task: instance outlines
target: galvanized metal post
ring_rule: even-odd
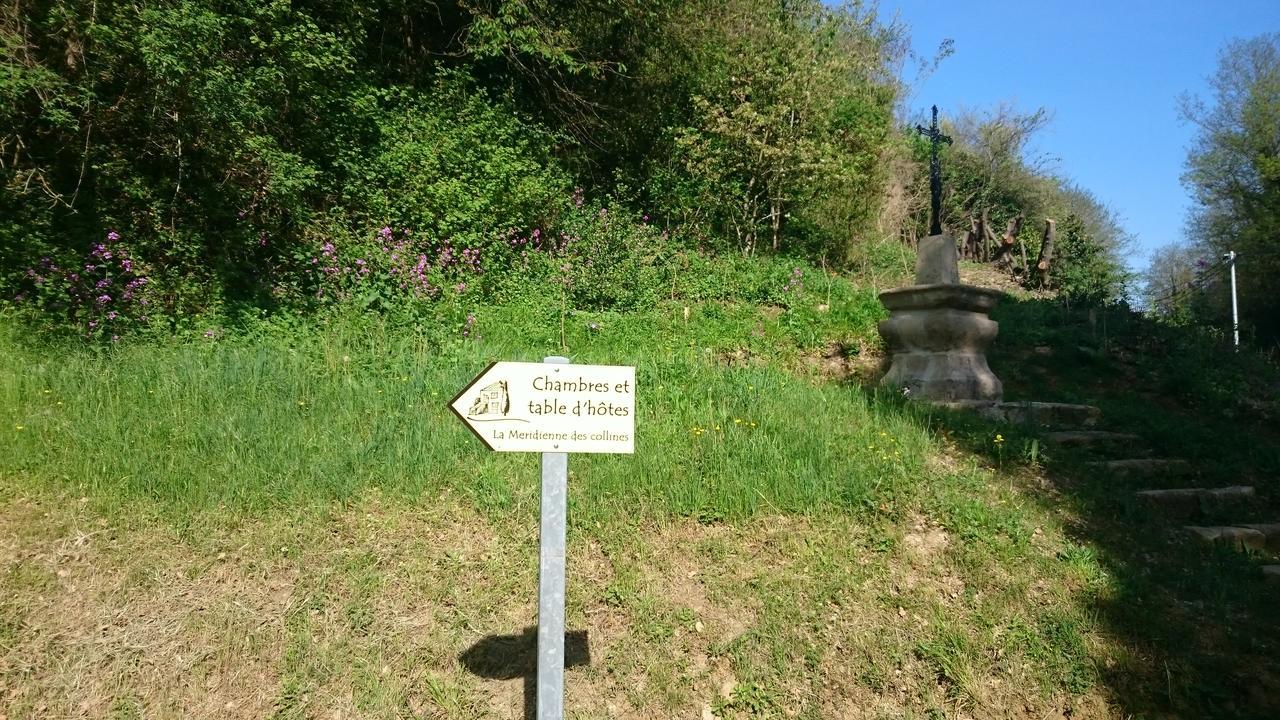
[[[537,694],[537,720],[563,720],[565,647],[565,574],[567,495],[567,453],[561,452],[542,453],[538,631]],[[543,358],[547,364],[567,364],[570,360],[560,355]]]
[[[1239,348],[1239,337],[1238,314],[1236,283],[1236,254],[1232,249],[1228,254],[1230,266],[1232,303],[1233,331],[1233,338],[1235,351],[1238,352]]]

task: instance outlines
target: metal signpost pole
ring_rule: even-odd
[[[537,720],[562,720],[564,691],[565,574],[567,494],[567,453],[563,452],[542,452],[538,631],[537,644]],[[543,359],[547,364],[568,364],[568,357],[553,356]]]
[[[1237,353],[1239,349],[1239,338],[1238,315],[1236,284],[1236,254],[1233,250],[1228,252],[1228,257],[1230,265],[1231,281],[1232,307],[1234,348]]]
[[[565,639],[566,536],[568,453],[634,454],[636,367],[572,364],[566,357],[550,356],[541,363],[496,361],[469,382],[447,405],[488,449],[499,452],[537,452],[541,454],[541,498],[536,693],[536,720],[562,720],[564,703]]]

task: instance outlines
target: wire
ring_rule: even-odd
[[[1151,305],[1156,305],[1185,297],[1196,291],[1203,290],[1213,274],[1217,271],[1222,269],[1222,263],[1218,265],[1210,268],[1199,275],[1187,284],[1180,288],[1175,287],[1173,291],[1161,297],[1151,301]]]
[[[1149,301],[1154,306],[1179,298],[1197,290],[1202,290],[1206,282],[1211,276],[1220,271],[1232,262],[1232,258],[1228,256],[1222,258],[1214,265],[1201,271],[1191,282],[1179,289],[1175,287],[1173,291],[1162,297]],[[1236,254],[1235,259],[1239,259],[1240,255]]]

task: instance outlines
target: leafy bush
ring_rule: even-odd
[[[95,244],[84,258],[55,259],[47,256],[40,259],[36,267],[28,269],[18,299],[41,314],[37,319],[55,319],[88,339],[116,341],[122,333],[147,325],[155,294],[144,266],[133,258],[133,252],[116,231],[110,231],[103,242]]]
[[[449,72],[438,78],[428,93],[400,87],[378,92],[370,119],[377,129],[377,139],[371,145],[346,148],[337,164],[345,179],[339,192],[355,227],[395,226],[465,247],[481,248],[496,241],[500,232],[510,227],[535,227],[553,225],[566,204],[572,182],[550,154],[557,136],[520,115],[509,102],[496,100],[477,88],[461,73]]]

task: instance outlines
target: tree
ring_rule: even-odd
[[[739,249],[749,255],[763,244],[777,251],[794,228],[808,228],[823,237],[825,246],[847,241],[872,210],[871,203],[832,205],[830,197],[874,198],[879,188],[883,150],[891,128],[896,81],[889,73],[887,58],[894,54],[895,30],[876,26],[873,13],[855,5],[832,9],[815,0],[781,3],[764,0],[735,0],[731,2],[693,2],[676,21],[680,29],[673,31],[692,69],[689,98],[693,111],[684,124],[669,129],[673,155],[682,167],[684,184],[668,192],[670,204],[686,207],[686,216],[713,207],[711,221],[720,231],[735,238]]]
[[[1060,226],[1056,256],[1052,271],[1053,284],[1068,301],[1093,305],[1109,304],[1122,299],[1131,276],[1120,257],[1132,240],[1131,235],[1123,228],[1117,215],[1087,190],[1060,180],[1050,204],[1052,214],[1065,218]]]
[[[1034,254],[1039,251],[1045,219],[1055,220],[1057,241],[1048,282],[1070,303],[1107,304],[1122,298],[1129,277],[1121,257],[1130,238],[1116,214],[1089,191],[1054,173],[1052,157],[1030,151],[1032,136],[1047,124],[1049,114],[1042,108],[1026,115],[1005,104],[985,112],[961,111],[946,128],[955,144],[945,148],[944,173],[943,224],[961,239],[963,231],[985,225],[975,242],[980,246],[1003,229],[1019,228],[1015,234]],[[924,138],[916,138],[915,156],[920,169],[916,181],[923,195],[924,168],[929,147]],[[909,231],[917,236],[924,231],[927,215],[922,207]],[[974,258],[987,259],[989,253],[973,253]],[[1035,276],[1025,268],[1027,283]],[[1001,258],[1012,267],[1007,254]],[[1025,222],[1010,222],[1020,216]]]
[[[1173,244],[1154,250],[1144,277],[1142,300],[1147,312],[1175,323],[1190,321],[1193,305],[1202,291],[1201,285],[1206,279],[1202,276],[1209,267],[1196,248],[1186,244]]]
[[[1189,236],[1205,255],[1217,257],[1231,249],[1239,253],[1238,278],[1242,323],[1254,323],[1260,339],[1270,343],[1280,340],[1280,297],[1272,291],[1280,265],[1280,34],[1274,33],[1229,43],[1220,53],[1217,71],[1210,81],[1211,97],[1208,103],[1196,97],[1183,97],[1182,115],[1196,126],[1199,133],[1189,152],[1182,180],[1195,201],[1186,224]]]

